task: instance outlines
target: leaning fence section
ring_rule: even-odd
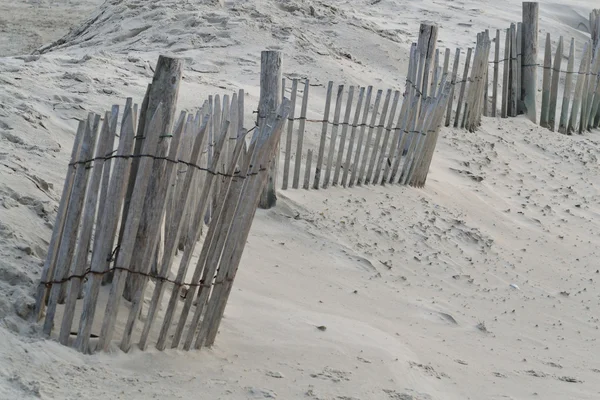
[[[265,123],[249,133],[243,128],[243,92],[221,97],[211,95],[194,115],[183,112],[174,118],[182,61],[160,57],[154,80],[140,108],[129,99],[122,112],[115,106],[103,116],[92,114],[79,124],[52,239],[37,295],[36,314],[43,322],[43,331],[66,345],[71,345],[86,353],[97,349],[108,350],[114,338],[120,339],[120,348],[127,352],[134,342],[143,349],[152,343],[161,350],[167,347],[190,349],[213,344],[267,175],[267,169],[289,109],[289,102],[284,100],[278,110],[267,117]],[[208,230],[202,234],[203,221],[208,222]],[[193,255],[198,255],[195,266],[191,266]]]
[[[439,52],[435,48],[438,27],[422,24],[418,42],[412,44],[408,74],[403,92],[391,89],[384,90],[367,87],[336,85],[330,81],[327,86],[324,108],[320,118],[312,119],[307,118],[307,111],[310,98],[310,82],[292,79],[290,93],[291,111],[288,117],[283,154],[283,170],[282,189],[325,189],[331,186],[349,187],[378,184],[401,184],[422,187],[425,183],[441,126],[455,80],[455,73],[450,74],[447,67],[442,69],[439,64]],[[306,146],[304,138],[307,124],[321,124],[317,147]],[[472,110],[478,110],[483,101],[478,101],[479,85],[473,85],[472,102],[477,103]],[[474,111],[470,115],[471,124],[477,124],[478,114]]]
[[[565,134],[583,133],[598,128],[600,124],[600,65],[599,48],[600,26],[600,10],[594,10],[590,13],[589,22],[590,40],[577,44],[574,38],[553,37],[550,33],[543,34],[543,47],[538,45],[538,2],[523,2],[523,22],[512,23],[505,29],[497,29],[491,38],[488,30],[478,35],[476,49],[467,49],[463,62],[463,49],[456,49],[452,70],[454,79],[444,126],[467,129],[472,132],[479,126],[482,116],[506,118],[526,115],[529,119],[542,127]],[[448,58],[452,51],[445,49],[442,73],[448,70]],[[543,62],[538,62],[537,55],[543,48]],[[433,76],[440,71],[436,67],[429,72]],[[476,115],[470,115],[472,106]],[[537,96],[539,86],[541,95]]]

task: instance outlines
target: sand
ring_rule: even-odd
[[[327,81],[399,89],[403,87],[410,43],[415,40],[420,21],[439,24],[439,47],[470,46],[479,30],[502,28],[521,18],[519,1],[362,1],[254,0],[225,2],[170,0],[113,0],[105,3],[60,1],[35,3],[2,1],[2,27],[11,37],[0,45],[0,215],[0,399],[264,399],[390,399],[394,400],[497,399],[597,399],[600,395],[600,363],[597,358],[599,290],[600,212],[599,172],[600,138],[596,132],[570,138],[539,128],[522,117],[506,120],[486,118],[477,133],[443,128],[426,187],[422,191],[398,186],[280,192],[277,208],[257,213],[215,347],[198,352],[148,350],[87,356],[40,336],[38,326],[29,322],[35,289],[49,240],[77,121],[91,111],[100,112],[132,95],[140,102],[159,53],[186,58],[186,69],[180,95],[180,107],[194,109],[206,95],[246,89],[246,104],[257,104],[260,49],[282,50],[286,78],[310,78],[314,88],[309,113],[318,118]],[[586,41],[586,20],[594,1],[568,0],[559,4],[540,2],[540,31]],[[307,125],[307,145],[316,143],[320,126]],[[51,45],[71,29],[72,34]]]

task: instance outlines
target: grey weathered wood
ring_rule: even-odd
[[[561,109],[561,114],[560,118],[558,131],[560,133],[567,134],[567,129],[569,117],[569,107],[571,95],[573,77],[575,52],[575,43],[572,37],[570,45],[569,56],[567,68],[567,72],[565,76],[565,83],[563,95],[563,99]]]
[[[371,115],[368,132],[366,140],[364,144],[364,150],[361,163],[360,169],[357,180],[357,185],[360,186],[365,179],[365,172],[370,152],[371,142],[377,119],[380,104],[383,92],[382,90],[378,90],[376,96],[373,109]],[[371,154],[373,151],[371,149]]]
[[[51,237],[45,262],[43,266],[40,282],[36,292],[36,304],[34,312],[36,321],[40,320],[44,311],[50,286],[46,287],[45,283],[53,279],[56,265],[56,259],[62,238],[66,216],[68,212],[68,206],[71,195],[73,183],[77,169],[76,162],[79,161],[79,154],[86,127],[86,122],[80,120],[77,129],[71,154],[70,160],[65,179],[58,209]]]
[[[589,21],[590,30],[590,34],[592,41],[592,47],[594,50],[594,56],[596,56],[596,51],[600,42],[600,9],[595,9],[590,12]]]
[[[456,82],[456,78],[458,73],[458,69],[460,60],[461,49],[457,47],[455,54],[452,73],[452,79],[451,84],[452,84],[450,96],[450,100],[448,103],[446,116],[445,125],[447,127],[450,125],[453,108],[453,101],[455,92]]]
[[[552,70],[552,77],[550,95],[550,101],[548,115],[548,126],[551,131],[554,131],[556,126],[556,117],[558,94],[558,89],[560,78],[561,69],[563,53],[563,38],[564,37],[560,36],[558,43]]]
[[[373,182],[375,184],[381,183],[380,177],[382,170],[387,155],[389,157],[388,149],[388,145],[389,139],[393,129],[393,124],[395,120],[396,112],[398,104],[400,97],[400,91],[395,91],[393,100],[390,112],[389,111],[388,121],[385,127],[385,134],[381,145],[381,149],[375,167]]]
[[[451,49],[447,48],[445,50],[443,67],[442,72],[441,79],[440,77],[440,82],[444,81],[444,79],[447,79],[449,71],[449,65],[451,53]],[[443,89],[441,84],[440,83],[436,96],[440,94],[442,90]]]
[[[180,262],[178,270],[172,290],[168,305],[156,346],[160,350],[164,350],[166,343],[168,332],[170,328],[171,322],[174,317],[181,287],[183,284],[187,271],[193,255],[193,247],[189,246],[184,252]],[[201,232],[201,219],[205,212],[211,192],[214,175],[209,173],[206,180],[194,218],[195,233],[190,231],[188,241],[192,243],[196,243]],[[218,141],[214,149],[212,164],[210,170],[215,171],[220,162],[219,158],[224,145],[225,137],[223,132],[227,130],[228,120],[223,127]],[[280,142],[277,142],[275,148],[278,148]],[[264,125],[268,119],[263,120]]]
[[[234,153],[236,144],[240,135],[239,120],[238,114],[239,112],[239,107],[238,94],[234,92],[231,98],[231,103],[229,116],[230,120],[229,132],[228,149],[229,149],[228,156],[228,160],[230,160]]]
[[[341,167],[342,169],[342,165],[348,130],[349,128],[353,102],[354,92],[355,89],[353,85],[349,87],[348,96],[346,102],[346,108],[344,116],[344,121],[342,126],[342,130],[340,138],[338,152],[336,161],[335,166],[332,185],[337,186],[339,182]]]
[[[430,86],[429,95],[431,97],[435,97],[437,92],[437,88],[439,76],[439,70],[438,72],[439,66],[439,49],[437,48],[436,47],[435,52],[432,70],[432,78]]]
[[[300,119],[298,131],[298,136],[296,149],[295,164],[293,180],[292,187],[297,190],[299,186],[300,172],[301,166],[304,137],[309,95],[309,88],[310,86],[308,78],[304,85],[304,89],[302,95],[302,102]]]
[[[327,188],[330,182],[333,165],[333,159],[334,157],[337,139],[337,134],[339,129],[340,121],[341,108],[343,100],[344,85],[339,85],[336,98],[336,104],[334,114],[333,124],[331,132],[331,136],[324,178],[321,188]]]
[[[171,347],[178,348],[193,301],[197,300],[196,310],[193,316],[184,345],[184,350],[189,350],[200,318],[203,306],[206,300],[203,296],[204,292],[208,291],[206,283],[211,282],[215,272],[212,267],[216,268],[219,259],[222,253],[225,240],[233,220],[237,204],[241,201],[240,195],[248,169],[252,154],[247,154],[244,165],[237,168],[238,164],[237,160],[243,149],[242,141],[236,144],[234,155],[235,159],[229,166],[228,173],[230,177],[222,188],[219,198],[219,202],[205,238],[186,296],[177,326],[173,336]],[[200,286],[197,295],[196,288],[199,284]],[[251,146],[251,151],[254,151],[254,146]]]
[[[191,153],[195,139],[196,139],[194,125],[200,116],[196,114],[196,118],[190,113],[184,128],[182,141],[177,158],[179,160],[190,161]],[[175,191],[169,196],[166,215],[167,221],[173,221],[175,211],[176,212],[174,204],[181,197],[184,181],[188,171],[191,167],[182,163],[178,165],[178,171],[175,183]],[[170,222],[166,227],[165,243],[175,234],[172,230],[172,225]],[[179,243],[176,243],[177,248],[183,250],[186,244],[184,239],[180,239]],[[187,220],[189,226],[189,218]]]
[[[588,129],[589,116],[593,105],[593,94],[595,91],[595,80],[598,75],[599,64],[600,58],[593,55],[597,53],[590,47],[590,53],[589,62],[586,67],[585,77],[582,94],[582,108],[578,133],[581,134]]]
[[[333,88],[333,82],[329,81],[327,90],[325,106],[319,147],[316,165],[315,175],[313,185],[313,189],[319,189],[321,180],[320,181],[323,164],[329,121],[328,121],[330,112],[331,100]]]
[[[443,82],[444,87],[442,92],[435,100],[436,103],[430,114],[430,119],[424,122],[424,126],[423,130],[426,134],[419,162],[416,165],[414,175],[410,183],[412,186],[419,187],[423,187],[425,183],[437,141],[445,107],[450,90],[450,86],[448,82]]]
[[[99,221],[102,220],[104,213],[104,207],[107,201],[108,192],[111,173],[112,158],[107,158],[103,164],[103,168],[102,181],[100,187],[100,193],[98,201],[98,208],[96,220],[96,224],[93,237],[96,238],[101,234],[99,230],[101,225]],[[113,105],[111,112],[109,128],[110,132],[106,145],[106,152],[105,157],[112,155],[114,151],[115,139],[117,136],[117,132],[119,112],[119,105]],[[127,98],[124,110],[130,109],[133,103],[133,98]]]
[[[409,66],[405,88],[402,109],[399,118],[399,125],[397,128],[398,143],[392,146],[396,153],[393,165],[389,179],[389,183],[394,183],[397,175],[404,152],[404,147],[407,140],[410,135],[408,131],[408,126],[414,108],[413,103],[416,99],[414,87],[410,83],[415,80],[418,61],[418,54],[414,45],[411,48]],[[454,72],[451,79],[454,84],[457,71],[458,65],[458,61],[456,58],[454,68]],[[458,57],[460,51],[456,52]],[[452,90],[454,89],[454,85],[452,85]],[[447,77],[442,80],[447,79]]]
[[[592,114],[596,114],[596,107],[597,103],[595,103],[594,99],[598,84],[598,79],[600,71],[600,51],[596,48],[593,53],[593,61],[587,76],[588,83],[586,92],[587,95],[585,112],[582,116],[581,127],[582,125],[582,130],[591,130],[593,125],[593,119]]]
[[[600,65],[598,65],[596,69],[591,75],[593,81],[591,91],[591,101],[592,105],[588,116],[588,128],[589,130],[593,129],[597,127],[597,122],[599,113],[600,105]],[[596,57],[600,56],[600,50],[597,48],[595,52]],[[600,64],[600,61],[600,60],[596,61]]]
[[[291,94],[291,108],[290,112],[288,116],[287,127],[286,148],[285,152],[284,169],[282,183],[282,189],[285,190],[288,188],[288,184],[290,171],[290,166],[292,150],[293,130],[295,112],[296,104],[298,81],[297,79],[293,79],[292,83]]]
[[[420,60],[423,64],[422,81],[421,91],[422,95],[422,101],[426,101],[431,96],[428,90],[429,86],[429,77],[431,66],[433,60],[437,42],[438,27],[434,25],[425,24],[421,23],[417,45],[420,53]]]
[[[511,23],[510,31],[511,49],[510,76],[509,99],[508,116],[515,117],[518,115],[519,94],[518,91],[518,81],[519,71],[517,57],[517,42],[516,25]],[[527,106],[523,103],[525,108]],[[533,110],[535,111],[535,105]]]
[[[510,79],[510,64],[511,50],[510,29],[507,29],[505,33],[505,44],[504,53],[503,70],[503,74],[501,106],[501,118],[508,118],[509,101],[509,97],[510,89],[509,91]]]
[[[523,100],[524,111],[526,115],[532,122],[536,121],[537,70],[538,32],[539,6],[539,2],[523,2],[523,11],[522,34],[523,38],[522,59],[523,64],[521,77],[522,87],[522,93],[521,97]]]
[[[483,109],[483,116],[488,116],[489,90],[489,77],[487,73],[487,66],[489,63],[489,59],[485,59],[485,63],[483,75],[484,82],[484,86]],[[485,31],[485,37],[489,39],[489,31],[487,28]]]
[[[158,273],[159,278],[156,283],[150,303],[148,312],[140,338],[139,345],[140,349],[144,350],[147,346],[147,342],[153,322],[155,321],[157,311],[162,299],[166,282],[162,279],[168,277],[169,271],[175,255],[175,251],[174,244],[178,242],[180,236],[189,236],[190,231],[187,224],[184,223],[186,216],[185,211],[193,209],[192,216],[199,214],[202,219],[201,213],[196,211],[195,207],[197,198],[193,184],[196,177],[201,174],[207,174],[196,169],[188,169],[183,182],[183,189],[181,195],[176,201],[174,217],[170,222],[174,235],[169,237],[165,247],[165,251]],[[203,118],[194,142],[190,158],[191,163],[199,164],[201,158],[208,139],[208,132],[210,120],[212,117],[212,104],[206,103],[203,112]]]
[[[353,187],[356,181],[357,176],[360,166],[360,162],[361,158],[365,132],[371,103],[371,99],[373,87],[368,85],[367,91],[362,119],[354,158],[354,164],[348,185],[349,187]]]
[[[523,68],[523,49],[524,45],[523,40],[523,23],[518,21],[516,31],[516,71],[517,91],[516,89],[517,97],[516,99],[517,103],[517,115],[521,115],[525,113],[525,108],[523,100],[523,86],[522,82]]]
[[[409,85],[407,84],[404,91],[401,109],[398,115],[397,122],[392,134],[393,135],[392,140],[388,154],[387,160],[384,164],[384,170],[381,184],[385,185],[388,181],[392,184],[393,180],[388,178],[392,169],[393,162],[399,157],[398,152],[398,146],[400,139],[403,135],[403,124],[408,114],[408,105]],[[411,68],[409,65],[409,72],[407,76],[411,77]],[[445,81],[447,77],[443,77],[441,81]]]
[[[440,109],[444,109],[445,102],[447,102],[450,89],[449,85],[447,83],[438,100],[441,107],[439,105],[428,128],[432,131],[431,139],[428,145],[426,153],[418,175],[416,176],[415,187],[422,187],[425,185],[428,174],[435,149],[438,140],[440,127],[441,127],[441,121],[443,117],[443,111],[439,111]]]
[[[540,126],[546,128],[550,128],[550,125],[548,121],[550,110],[550,90],[552,75],[552,43],[550,40],[550,35],[549,32],[546,36],[546,44],[544,54],[544,71],[542,85],[542,103],[540,119]]]
[[[348,182],[348,178],[350,173],[352,157],[354,149],[354,144],[356,137],[360,116],[362,110],[362,106],[365,90],[364,86],[359,89],[359,94],[355,110],[354,117],[352,124],[351,134],[349,144],[345,161],[344,166],[344,170],[342,178],[342,186],[346,187]]]
[[[498,28],[496,31],[495,47],[494,60],[493,84],[492,89],[492,95],[491,114],[492,118],[497,116],[498,100],[498,89],[499,81],[498,83],[499,73],[499,68],[500,46],[500,31]]]
[[[438,98],[433,100],[428,106],[423,116],[419,122],[418,130],[420,131],[419,140],[414,152],[414,158],[406,178],[406,183],[412,186],[417,186],[417,178],[422,167],[423,163],[427,156],[427,152],[431,147],[434,137],[436,121],[436,116],[441,115],[444,109],[442,101],[443,99],[443,95]]]
[[[469,74],[469,69],[473,48],[468,48],[463,74],[461,85],[460,93],[458,99],[455,117],[454,126],[456,129],[459,125],[462,106],[463,100],[465,93],[467,85],[467,81]]]
[[[490,45],[489,38],[486,32],[479,34],[477,43],[471,76],[471,83],[469,87],[466,101],[469,106],[468,111],[465,108],[465,125],[466,129],[472,132],[479,126],[480,120],[484,107],[483,103],[487,101],[485,94],[485,88],[487,84],[485,78],[487,75],[486,71],[488,63]]]
[[[577,125],[582,99],[582,94],[586,71],[589,67],[590,49],[589,42],[585,42],[581,61],[574,94],[569,123],[567,129],[567,134],[572,135],[577,129]]]
[[[127,276],[127,269],[136,270],[131,264],[136,244],[136,235],[141,219],[147,191],[153,170],[154,160],[150,157],[142,157],[140,162],[130,206],[123,237],[120,243],[119,256],[115,261],[115,270],[102,325],[98,340],[98,348],[108,351],[117,315]],[[155,154],[161,135],[165,133],[163,118],[166,108],[160,105],[156,108],[155,116],[147,126],[142,154]]]
[[[133,115],[132,111],[126,109],[123,114],[125,118],[121,127],[119,145],[116,156],[122,156],[114,160],[113,171],[111,175],[107,200],[104,209],[104,217],[101,222],[100,237],[95,238],[92,255],[90,269],[92,273],[88,278],[83,301],[83,307],[76,340],[75,347],[84,353],[89,351],[89,340],[96,309],[99,291],[102,280],[101,274],[108,272],[109,263],[108,259],[113,253],[112,247],[117,229],[118,221],[126,192],[131,165],[131,159],[125,157],[131,154],[134,140]]]
[[[70,274],[70,269],[77,240],[78,229],[83,209],[91,162],[92,157],[97,136],[96,132],[98,128],[100,116],[90,113],[86,123],[84,135],[82,139],[78,163],[75,172],[61,239],[56,258],[56,266],[54,269],[53,280],[59,280],[66,279]],[[45,319],[43,326],[43,331],[46,335],[50,335],[53,327],[56,309],[63,291],[63,285],[66,289],[66,283],[53,283],[50,290]]]
[[[310,184],[310,179],[311,165],[313,156],[313,152],[310,148],[307,153],[307,158],[305,168],[304,184],[303,187],[305,190],[309,190]]]
[[[382,111],[379,122],[377,128],[376,134],[375,141],[372,148],[371,155],[369,162],[369,167],[366,175],[364,181],[365,184],[370,184],[373,174],[375,167],[379,149],[381,143],[381,139],[387,117],[388,110],[391,98],[392,90],[388,88],[386,95]]]
[[[266,177],[264,173],[260,173],[245,186],[241,196],[249,201],[240,202],[236,214],[240,218],[235,218],[230,230],[233,234],[228,235],[224,248],[224,252],[220,262],[220,268],[215,281],[225,283],[214,287],[211,297],[207,305],[206,319],[202,324],[209,329],[205,331],[201,329],[197,340],[196,347],[202,344],[204,337],[206,346],[211,346],[214,342],[218,329],[241,258],[244,246],[247,239],[256,210],[256,204],[255,197],[265,183]],[[255,165],[265,164],[272,149],[272,143],[279,139],[283,125],[282,120],[288,112],[283,106],[284,113],[280,113],[280,118],[271,124],[271,128],[267,133],[264,148],[259,147],[261,141],[257,144],[255,152],[258,163],[251,163]]]
[[[137,156],[141,154],[146,126],[149,121],[148,119],[152,114],[148,115],[148,111],[151,93],[157,95],[156,91],[152,91],[152,84],[148,84],[140,111],[139,121],[137,124],[137,130],[135,120],[132,120],[134,132],[136,132],[134,140],[133,158],[131,162],[131,167],[128,179],[128,184],[120,219],[120,226],[117,241],[117,249],[124,233],[125,225],[125,221],[128,213],[131,197],[132,196],[140,160]],[[103,275],[103,285],[112,282],[113,272]],[[126,116],[124,113],[122,124],[126,121]],[[113,246],[115,238],[113,238],[109,246]],[[124,112],[128,109],[127,105]],[[118,257],[118,251],[116,256]]]
[[[92,235],[97,209],[97,205],[104,164],[104,158],[109,149],[109,139],[111,132],[111,114],[106,111],[104,121],[98,135],[95,158],[91,166],[92,172],[90,177],[81,220],[81,226],[78,237],[77,251],[75,253],[69,270],[75,275],[83,275],[87,266],[88,251]],[[68,282],[68,287],[59,337],[59,342],[64,345],[68,344],[75,308],[76,302],[79,296],[83,279],[74,278]]]
[[[156,253],[158,244],[161,238],[160,225],[166,211],[167,200],[169,193],[172,189],[171,183],[176,179],[178,167],[176,163],[162,161],[164,168],[155,171],[155,178],[158,184],[154,188],[155,191],[152,203],[143,205],[150,210],[148,217],[149,226],[158,228],[148,231],[148,238],[149,244],[145,249],[145,253],[141,259],[143,261],[138,265],[132,264],[132,271],[144,274],[137,277],[137,282],[135,286],[128,318],[125,325],[120,347],[123,351],[127,352],[130,348],[131,338],[135,325],[141,310],[148,277],[146,276],[150,271],[153,259]],[[182,135],[186,121],[186,113],[181,111],[180,118],[173,131],[173,138],[170,144],[168,154],[168,158],[172,160],[176,159],[182,140]]]
[[[222,131],[222,114],[220,96],[215,94],[214,101],[213,116],[212,120],[213,124],[213,147],[215,142],[220,141],[220,136],[223,132]],[[216,206],[216,202],[218,201],[218,194],[216,193],[219,189],[219,179],[215,179],[213,183],[216,189],[212,191],[212,198],[209,202],[208,209],[210,210],[211,218],[212,218],[213,211]],[[220,163],[216,165],[214,172],[221,172],[220,169],[221,168]],[[195,225],[190,227],[190,232],[194,232],[196,229]],[[191,236],[186,235],[186,241]],[[214,156],[214,147],[213,149],[213,158]],[[224,144],[225,147],[225,141]]]
[[[281,101],[279,84],[281,83],[282,69],[282,60],[280,51],[262,51],[261,58],[260,98],[258,108],[258,125],[262,126],[268,117],[275,112]],[[274,162],[270,163],[270,167],[267,184],[263,191],[259,205],[260,208],[267,209],[274,207],[277,201],[276,192],[276,185],[279,160],[279,143],[277,143],[274,158]]]

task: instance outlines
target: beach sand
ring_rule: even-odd
[[[360,399],[365,400],[600,399],[600,362],[596,356],[599,334],[600,226],[600,135],[596,132],[567,137],[538,127],[523,117],[508,119],[485,118],[477,133],[443,128],[425,189],[385,186],[280,191],[277,208],[257,212],[215,346],[199,352],[140,350],[84,355],[41,336],[39,325],[31,323],[33,295],[43,265],[78,120],[91,112],[102,112],[132,96],[140,103],[159,53],[186,59],[180,95],[179,108],[193,110],[210,94],[226,94],[244,88],[248,107],[257,105],[261,49],[282,50],[285,78],[311,78],[309,117],[320,118],[326,84],[371,85],[378,89],[404,89],[410,44],[416,40],[420,22],[439,24],[438,47],[473,46],[477,31],[503,29],[522,18],[520,1],[383,0],[379,1],[254,0],[225,2],[189,0],[141,0],[21,2],[0,1],[2,37],[0,52],[0,399]],[[587,16],[596,3],[590,0],[540,3],[540,41],[548,32],[575,38],[580,48],[587,38]],[[320,124],[307,124],[306,146],[318,144]],[[254,117],[247,111],[246,124],[252,126]]]

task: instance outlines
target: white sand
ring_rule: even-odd
[[[0,326],[0,399],[263,399],[596,399],[600,397],[599,318],[600,191],[599,176],[600,139],[597,132],[569,138],[541,129],[522,118],[505,120],[487,119],[477,133],[443,129],[426,188],[382,187],[283,192],[276,210],[258,211],[215,347],[201,352],[153,351],[85,356],[38,335],[38,327],[27,322],[57,206],[76,123],[90,111],[100,112],[131,95],[140,101],[159,53],[185,57],[188,61],[180,98],[182,107],[195,107],[206,95],[246,88],[248,105],[257,104],[260,49],[282,49],[287,77],[310,77],[315,84],[342,83],[402,88],[410,42],[415,41],[420,21],[439,23],[439,46],[471,46],[478,30],[502,28],[520,19],[520,1],[362,1],[260,0],[233,1],[224,8],[210,2],[175,0],[112,0],[92,13],[95,23],[57,50],[35,57],[0,57]],[[11,42],[0,47],[2,56],[26,51],[39,44],[35,31],[46,41],[58,38],[73,23],[83,20],[92,3],[61,1],[17,4],[2,0],[2,30],[11,29]],[[563,5],[541,2],[540,38],[548,31],[584,42],[586,17],[596,3],[590,0],[570,0]],[[324,88],[315,86],[311,112],[320,110]],[[315,143],[320,126],[310,125],[306,142]],[[12,29],[5,21],[25,21]]]

